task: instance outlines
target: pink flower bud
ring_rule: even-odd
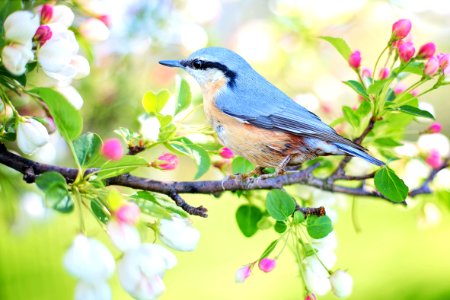
[[[366,67],[364,67],[361,72],[361,76],[364,78],[370,78],[372,77],[372,73],[370,69]]]
[[[407,19],[400,19],[393,24],[392,29],[392,35],[393,39],[397,40],[405,38],[409,33],[411,29],[412,25],[410,21]]]
[[[442,129],[442,125],[438,122],[435,122],[433,123],[428,127],[427,132],[432,133],[440,133]]]
[[[390,72],[389,68],[385,67],[384,66],[381,70],[380,68],[379,75],[379,79],[385,79],[389,77]]]
[[[172,170],[176,168],[179,162],[178,158],[177,156],[170,153],[166,153],[157,158],[160,162],[156,166],[163,170]]]
[[[437,58],[439,62],[439,65],[442,71],[443,71],[449,66],[450,62],[450,54],[446,54],[440,53],[442,54],[437,55]]]
[[[251,265],[245,265],[237,270],[235,274],[235,281],[238,283],[243,283],[251,274]]]
[[[260,260],[258,266],[260,270],[266,273],[270,272],[274,269],[276,265],[276,260],[274,259],[264,258]]]
[[[52,36],[52,32],[49,26],[45,25],[40,25],[42,26],[39,26],[33,38],[39,42],[41,46],[45,44]]]
[[[119,139],[115,138],[112,138],[105,141],[102,146],[101,152],[107,159],[114,160],[118,160],[122,158],[124,154],[124,149],[123,151],[122,145]]]
[[[310,293],[312,294],[308,294],[305,298],[305,300],[316,300],[317,299],[314,293]]]
[[[434,43],[430,42],[421,46],[417,55],[418,58],[430,58],[434,55],[436,51],[436,47]]]
[[[406,90],[406,86],[403,84],[405,83],[399,82],[394,88],[393,90],[395,95],[397,95],[405,91]]]
[[[44,23],[49,23],[53,16],[53,6],[48,4],[44,4],[41,9],[40,16],[41,14],[41,23],[46,24]]]
[[[100,15],[102,16],[98,16],[98,19],[104,23],[108,28],[111,26],[111,19],[109,15]]]
[[[128,202],[118,208],[115,212],[115,215],[118,221],[126,223],[132,225],[136,224],[140,216],[140,210],[138,206],[133,202]]]
[[[219,154],[220,154],[221,157],[226,159],[230,159],[234,157],[235,156],[233,152],[230,148],[225,147],[221,149]]]
[[[352,68],[357,69],[360,67],[361,61],[361,56],[360,51],[354,51],[350,56],[348,60],[349,64]]]
[[[432,76],[433,75],[438,71],[439,67],[439,62],[437,58],[435,57],[431,57],[426,63],[424,69],[424,74],[428,76]]]
[[[442,159],[438,150],[432,148],[429,154],[426,159],[426,163],[430,166],[435,169],[439,168],[442,164]]]
[[[406,43],[402,43],[398,48],[398,51],[400,59],[404,62],[406,62],[410,61],[413,56],[414,56],[415,50],[414,46],[412,42],[404,42]]]

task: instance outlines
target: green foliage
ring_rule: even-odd
[[[269,256],[273,251],[276,247],[279,241],[279,239],[275,239],[277,240],[272,241],[265,250],[264,250],[259,259],[260,260]]]
[[[258,207],[251,205],[241,205],[236,212],[236,220],[239,228],[244,235],[244,236],[249,237],[253,236],[257,232],[258,228],[257,224],[261,219],[263,215],[261,211]]]
[[[67,189],[67,185],[65,180],[63,176],[59,173],[55,172],[47,172],[42,174],[36,179],[36,183],[39,188],[45,193],[45,199],[48,206],[60,212],[65,213],[71,212],[73,210],[74,206],[72,199]]]
[[[354,90],[354,91],[365,99],[368,100],[369,98],[369,96],[366,90],[363,85],[359,82],[354,80],[349,80],[344,82],[344,84],[345,84]]]
[[[142,104],[146,112],[154,114],[159,113],[164,107],[168,101],[170,97],[170,93],[166,90],[161,90],[163,91],[159,91],[156,95],[154,92],[150,91],[144,94],[143,98],[142,99]]]
[[[268,192],[266,199],[266,207],[268,212],[275,220],[280,221],[285,221],[288,217],[292,215],[295,209],[295,202],[290,195],[283,191],[275,189]]]
[[[102,180],[123,174],[128,173],[140,167],[144,167],[148,165],[148,162],[144,159],[138,156],[125,155],[121,159],[116,161],[112,160],[106,162],[102,166],[96,173],[97,179]]]
[[[374,178],[375,185],[378,191],[384,196],[388,199],[394,202],[401,202],[405,200],[408,193],[408,188],[404,182],[397,176],[393,170],[386,166],[377,171]]]
[[[177,114],[189,107],[192,99],[192,96],[189,84],[187,82],[185,79],[181,79],[180,84],[176,109],[174,114]]]
[[[102,144],[102,140],[98,135],[94,133],[89,132],[85,133],[75,140],[73,142],[75,153],[78,161],[82,167],[87,167],[91,165],[98,158],[99,154]]]
[[[169,148],[174,149],[179,153],[191,157],[197,165],[197,171],[194,178],[197,179],[204,175],[209,169],[211,165],[211,161],[209,156],[207,152],[200,146],[193,143],[187,138],[183,137],[169,143],[168,144]]]
[[[255,166],[250,162],[246,159],[242,157],[238,156],[234,158],[232,162],[232,173],[235,174],[246,174],[254,170]]]
[[[299,224],[305,221],[305,215],[300,211],[295,211],[293,217],[293,223],[295,224]]]
[[[66,140],[70,141],[76,138],[80,135],[82,130],[83,124],[82,118],[79,111],[72,106],[63,95],[56,91],[50,88],[35,88],[29,91],[29,92],[36,95],[44,101],[47,105],[49,111],[55,122],[55,124],[61,134]]]
[[[279,233],[282,233],[286,231],[287,230],[287,226],[285,222],[281,221],[277,221],[274,226],[274,230]]]
[[[327,36],[321,36],[320,38],[330,43],[341,55],[347,62],[352,52],[350,47],[348,45],[344,39],[335,37]]]
[[[107,213],[103,210],[105,209],[100,200],[91,200],[91,205],[90,203],[91,209],[92,211],[98,220],[104,224],[105,224],[109,221],[109,217]]]
[[[307,219],[307,231],[310,236],[315,239],[320,239],[326,237],[333,229],[331,220],[328,216],[324,215],[319,217],[314,215],[309,215]]]
[[[398,110],[404,113],[412,115],[431,119],[435,119],[433,115],[427,111],[419,109],[419,108],[409,105],[403,105],[398,108]]]

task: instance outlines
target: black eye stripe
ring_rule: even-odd
[[[237,73],[231,70],[226,66],[225,65],[218,62],[214,62],[197,59],[192,59],[194,60],[187,60],[181,61],[181,64],[186,67],[189,67],[193,69],[201,70],[205,70],[210,68],[214,68],[219,70],[223,72],[224,74],[228,79],[228,84],[230,87],[234,87],[236,83],[236,81]]]

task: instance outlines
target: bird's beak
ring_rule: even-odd
[[[172,67],[178,67],[183,68],[183,66],[179,60],[162,60],[158,62],[160,63],[160,64],[165,66]]]

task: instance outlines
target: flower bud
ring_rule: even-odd
[[[406,86],[403,84],[405,83],[399,82],[394,88],[393,90],[395,95],[397,95],[405,91],[406,90]]]
[[[258,266],[260,270],[266,273],[270,272],[274,269],[276,265],[276,260],[274,259],[264,258],[260,260]]]
[[[47,131],[45,127],[41,123],[34,119],[30,118],[25,118],[24,120],[20,120],[17,129],[17,143],[20,150],[24,153],[30,155],[36,151],[39,148],[46,144],[49,140],[49,136]]]
[[[85,38],[90,41],[94,42],[98,42],[106,40],[109,36],[109,30],[105,23],[98,19],[94,18],[90,18],[84,21],[83,21],[79,27],[80,34]]]
[[[421,46],[417,55],[417,58],[421,59],[422,58],[430,58],[434,55],[436,51],[436,47],[434,43],[430,42]]]
[[[360,51],[354,51],[350,56],[348,60],[349,64],[352,68],[357,69],[360,67],[361,61],[361,56]]]
[[[390,74],[390,71],[388,67],[384,67],[380,69],[379,74],[379,78],[380,80],[388,78]]]
[[[113,219],[108,222],[107,227],[107,231],[110,238],[113,243],[119,250],[124,251],[128,251],[135,248],[139,247],[141,241],[139,233],[137,229],[133,226],[123,222],[119,222]]]
[[[364,78],[370,78],[372,77],[372,73],[370,69],[366,67],[364,67],[361,72],[361,76]]]
[[[155,166],[162,170],[174,170],[177,166],[179,162],[178,158],[177,156],[170,153],[166,153],[158,157],[158,161],[160,161]]]
[[[115,262],[113,257],[109,250],[99,241],[85,236],[86,235],[79,234],[75,238],[71,246],[64,256],[64,266],[73,276],[84,281],[89,282],[108,279],[113,274],[115,267]]]
[[[41,46],[45,44],[52,36],[52,32],[49,26],[45,25],[41,25],[37,30],[34,36],[34,39],[38,41]]]
[[[5,37],[7,41],[11,41],[16,43],[25,44],[30,43],[36,31],[39,26],[39,17],[28,11],[24,11],[20,10],[13,13],[9,15],[6,19],[4,23]]]
[[[233,152],[230,148],[225,147],[220,150],[220,155],[222,158],[229,159],[233,158],[235,156]]]
[[[243,283],[251,274],[251,266],[249,265],[245,265],[237,270],[235,274],[235,279],[236,283]]]
[[[404,42],[406,43],[402,43],[398,48],[398,51],[400,59],[404,62],[406,62],[410,61],[413,56],[414,56],[415,50],[414,46],[412,42]]]
[[[5,68],[12,74],[18,76],[24,74],[26,71],[26,66],[29,61],[33,59],[34,55],[31,48],[31,41],[27,45],[17,44],[12,44],[8,45],[3,48],[1,58],[2,56],[2,62]]]
[[[437,58],[439,62],[440,69],[443,71],[450,65],[450,54],[442,54],[442,53],[438,55]]]
[[[411,22],[407,19],[401,19],[397,21],[392,25],[392,38],[395,40],[403,39],[404,38],[408,35],[410,31],[412,26]]]
[[[439,168],[442,164],[442,159],[438,150],[432,148],[426,159],[426,163],[434,169],[435,169]]]
[[[111,19],[109,15],[101,15],[97,17],[100,21],[102,21],[109,29],[111,26]]]
[[[114,214],[118,221],[132,225],[136,224],[139,219],[140,215],[140,209],[138,205],[133,202],[127,202],[121,206],[116,210]]]
[[[435,122],[433,123],[428,127],[427,132],[432,133],[440,133],[442,129],[442,125],[438,122]]]
[[[41,8],[40,13],[41,19],[41,23],[45,24],[48,23],[49,23],[53,16],[53,6],[48,4],[44,4]]]
[[[107,140],[103,143],[101,150],[102,155],[111,160],[119,160],[123,157],[124,153],[120,140],[116,138],[112,138]]]
[[[330,277],[330,281],[333,293],[338,297],[341,298],[345,298],[351,295],[353,286],[353,281],[351,275],[350,275],[346,272],[342,270],[337,270],[337,271],[333,273]]]
[[[435,57],[431,57],[426,63],[424,69],[424,74],[428,76],[433,76],[438,71],[439,67],[439,62],[437,58]]]
[[[80,281],[75,288],[75,300],[89,300],[93,299],[98,300],[108,300],[112,299],[112,295],[111,290],[108,284],[104,281],[98,282],[90,282]]]
[[[305,300],[317,300],[317,299],[314,293],[312,293],[308,294],[305,298]]]
[[[161,241],[168,246],[176,250],[183,251],[192,251],[195,249],[200,238],[200,232],[196,229],[195,229],[187,218],[184,218],[174,214],[170,220],[166,219],[162,219],[160,223],[159,233]]]
[[[53,6],[53,12],[51,20],[51,23],[57,23],[67,28],[71,26],[74,20],[74,14],[70,8],[64,5],[57,5]]]

